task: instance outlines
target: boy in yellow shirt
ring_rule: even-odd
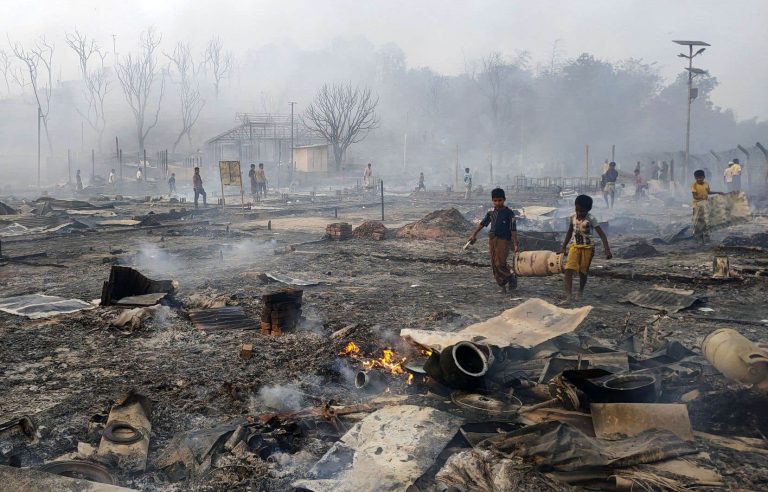
[[[705,181],[705,172],[697,169],[694,173],[695,181],[691,187],[693,202],[692,200],[693,218],[693,233],[694,237],[700,237],[703,243],[709,242],[709,205],[708,196],[712,194],[724,194],[721,192],[714,192],[710,190],[709,183]]]
[[[593,231],[597,233],[601,239],[606,259],[611,259],[612,255],[606,236],[595,217],[590,212],[594,201],[589,195],[579,195],[575,200],[575,212],[570,217],[568,230],[561,251],[565,251],[573,236],[574,241],[570,246],[565,267],[565,291],[566,297],[565,304],[569,304],[572,300],[572,284],[574,273],[578,272],[580,281],[577,300],[581,298],[588,278],[589,269],[594,253]]]

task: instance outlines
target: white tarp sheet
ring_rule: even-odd
[[[0,298],[0,311],[15,315],[25,316],[31,319],[35,319],[46,318],[61,314],[71,313],[96,307],[87,302],[77,299],[68,299],[60,297],[40,294],[31,294],[4,298]]]
[[[359,422],[335,443],[308,473],[308,478],[294,482],[292,486],[318,492],[357,492],[374,491],[405,492],[435,461],[438,456],[458,431],[462,421],[459,417],[428,407],[402,405],[383,408],[369,415]]]
[[[505,311],[498,316],[469,326],[457,332],[442,332],[430,330],[406,329],[401,330],[400,336],[407,340],[439,351],[460,341],[467,341],[492,345],[501,347],[514,346],[530,348],[562,334],[575,330],[591,311],[592,305],[573,309],[560,308],[538,298],[532,298],[513,308]]]

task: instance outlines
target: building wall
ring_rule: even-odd
[[[298,148],[294,148],[294,159],[296,163],[296,170],[300,172],[313,173],[328,173],[328,163],[329,157],[328,146],[318,146]]]

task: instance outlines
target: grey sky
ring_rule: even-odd
[[[676,58],[678,48],[671,39],[701,39],[713,45],[696,63],[720,79],[721,85],[712,96],[717,105],[734,108],[739,119],[768,117],[768,67],[763,62],[768,44],[768,31],[764,24],[768,16],[768,0],[585,0],[487,1],[387,0],[281,0],[277,1],[219,0],[208,1],[190,0],[0,0],[6,31],[14,40],[27,41],[44,32],[58,43],[59,53],[65,53],[70,63],[62,69],[66,76],[74,71],[74,58],[64,49],[63,33],[76,27],[100,40],[105,47],[112,48],[112,34],[117,35],[118,51],[132,49],[138,32],[152,24],[170,41],[188,40],[199,48],[215,32],[237,55],[266,44],[288,42],[307,49],[322,47],[335,37],[365,36],[376,44],[395,42],[405,51],[410,66],[427,66],[444,73],[461,72],[465,59],[478,58],[493,50],[509,53],[528,49],[536,62],[549,59],[554,41],[560,39],[560,50],[563,57],[574,57],[585,51],[610,60],[632,57],[657,62],[665,77],[671,77],[681,69],[683,60]]]

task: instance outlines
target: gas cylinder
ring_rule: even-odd
[[[733,329],[719,329],[707,335],[702,344],[702,352],[706,359],[717,369],[728,378],[749,385],[760,383],[768,377],[768,353]]]
[[[518,276],[527,277],[546,276],[558,274],[563,272],[563,254],[550,251],[527,251],[517,254],[514,263],[515,272]]]

